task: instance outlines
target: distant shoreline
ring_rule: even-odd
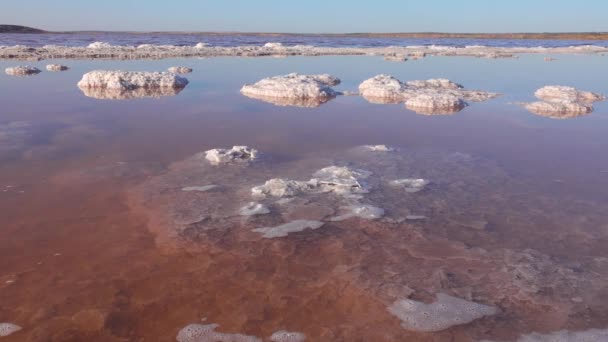
[[[137,31],[97,31],[93,30],[71,31],[47,31],[29,27],[14,25],[0,25],[0,33],[26,33],[49,34],[118,34],[122,33],[129,34],[139,34],[143,35],[154,34],[166,34],[207,35],[224,36],[231,35],[254,36],[270,37],[295,36],[328,37],[345,38],[349,37],[360,38],[408,38],[431,39],[505,39],[528,40],[608,40],[608,32],[565,32],[559,33],[555,32],[537,33],[453,33],[431,32],[389,33],[283,33],[261,32],[213,32],[173,31],[151,31],[147,32]]]

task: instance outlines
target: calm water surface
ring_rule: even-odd
[[[70,71],[18,78],[0,74],[0,206],[2,214],[0,249],[0,322],[14,322],[24,328],[5,341],[173,341],[179,329],[191,323],[220,324],[219,331],[265,337],[281,329],[303,332],[312,341],[447,341],[514,340],[523,333],[608,328],[608,190],[608,103],[598,102],[592,114],[560,120],[534,115],[514,103],[531,101],[536,88],[557,83],[608,95],[606,56],[556,56],[559,60],[547,64],[539,54],[508,60],[438,57],[397,64],[374,57],[213,58],[146,61],[53,61],[71,66]],[[398,193],[377,183],[367,199],[386,209],[386,219],[376,221],[352,220],[327,223],[323,229],[299,232],[280,239],[262,239],[250,229],[282,222],[278,215],[248,220],[220,217],[178,232],[167,220],[179,212],[186,216],[197,210],[229,211],[248,200],[239,190],[275,177],[308,179],[313,171],[332,164],[350,165],[369,170],[382,177],[424,177],[433,183],[419,194]],[[355,90],[361,81],[383,72],[404,80],[446,77],[469,88],[503,93],[498,99],[474,104],[453,115],[419,115],[400,105],[373,105],[359,97],[339,97],[317,108],[281,107],[247,98],[238,93],[242,84],[288,72],[333,74],[343,79],[337,90]],[[193,67],[189,85],[176,96],[127,100],[100,100],[84,96],[76,86],[83,73],[94,69],[163,70],[176,64]],[[436,333],[418,333],[405,330],[385,308],[404,296],[429,303],[440,292],[499,307],[501,313]],[[249,168],[198,168],[191,157],[202,150],[243,144],[263,151],[263,160]],[[300,203],[281,218],[315,218],[340,210],[325,202]],[[351,149],[362,144],[386,144],[400,148],[395,154],[361,155]],[[182,195],[179,186],[217,184],[224,187],[210,195]],[[413,214],[426,216],[426,220],[402,222],[398,219]],[[13,62],[0,61],[0,68],[12,66]],[[42,69],[47,61],[29,63]]]

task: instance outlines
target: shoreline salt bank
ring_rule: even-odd
[[[383,308],[375,316],[402,329],[401,336],[415,340],[430,331],[445,337],[457,331],[465,331],[480,340],[495,336],[486,334],[506,319],[514,331],[524,331],[551,307],[551,321],[544,329],[558,331],[561,323],[584,324],[584,312],[590,308],[604,310],[597,300],[608,276],[608,263],[590,256],[577,259],[576,265],[550,255],[553,245],[567,243],[569,248],[598,244],[605,234],[599,231],[572,232],[570,228],[578,219],[559,209],[559,199],[531,194],[527,183],[505,171],[493,161],[467,154],[397,148],[380,145],[367,145],[293,160],[274,162],[271,153],[265,152],[266,157],[247,162],[234,161],[213,165],[204,152],[170,166],[167,171],[150,178],[131,192],[131,204],[150,218],[150,229],[156,234],[159,247],[177,245],[192,251],[213,249],[215,255],[237,255],[244,268],[254,267],[251,263],[262,258],[269,273],[264,275],[264,281],[253,281],[247,285],[263,293],[271,286],[274,296],[291,296],[288,302],[273,302],[273,310],[279,312],[304,303],[313,287],[332,281],[345,282]],[[323,265],[314,269],[314,286],[307,281],[281,289],[281,279],[310,279],[311,265]],[[553,228],[551,236],[534,230],[535,222],[530,217],[549,221]],[[186,187],[196,187],[204,184],[215,184],[221,191],[182,191]],[[604,215],[586,217],[591,225],[601,224]],[[527,248],[535,238],[545,242],[538,250]],[[602,203],[580,203],[588,208],[600,205],[594,212],[601,213]],[[495,218],[509,215],[510,221],[505,227]],[[238,307],[234,315],[247,316],[247,307]],[[497,229],[502,231],[499,245],[493,237]],[[425,215],[425,220],[407,220],[414,215]],[[308,330],[295,328],[314,339]],[[507,204],[514,202],[522,204],[513,208]],[[432,317],[421,324],[420,317]],[[348,309],[354,320],[357,313]],[[278,324],[271,329],[283,328]]]
[[[400,56],[404,58],[417,59],[427,56],[465,56],[483,58],[513,58],[521,54],[541,54],[545,55],[572,54],[603,54],[608,53],[608,47],[604,47],[591,45],[547,48],[541,47],[498,47],[476,46],[457,47],[441,46],[396,46],[374,47],[325,47],[306,45],[299,45],[289,46],[278,43],[271,43],[259,46],[244,46],[228,47],[212,46],[202,43],[191,46],[160,45],[144,44],[137,46],[122,46],[114,45],[104,42],[95,42],[86,47],[73,47],[53,45],[48,45],[41,47],[30,47],[22,45],[8,46],[0,46],[0,59],[34,60],[55,59],[118,59],[122,60],[143,59],[159,59],[179,57],[214,57],[243,56],[252,57],[275,56],[311,56],[354,55],[387,56],[390,60],[394,56]]]
[[[82,78],[77,85],[83,92],[87,96],[100,99],[126,99],[142,97],[151,97],[172,96],[177,94],[187,86],[188,80],[185,78],[169,72],[144,72],[96,70],[84,74]]]

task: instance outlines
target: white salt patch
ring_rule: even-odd
[[[368,150],[374,152],[391,152],[395,151],[395,149],[386,145],[364,145],[363,147]]]
[[[207,43],[200,42],[198,43],[194,46],[196,49],[202,49],[209,46],[209,44]]]
[[[408,99],[405,104],[408,109],[421,114],[438,114],[453,113],[459,111],[465,107],[466,103],[460,98],[456,96],[448,94],[422,94]]]
[[[384,216],[384,209],[370,205],[352,205],[341,208],[348,212],[344,214],[333,218],[332,217],[331,221],[342,221],[350,218],[357,217],[368,220],[373,220],[378,219]]]
[[[412,300],[406,299],[396,301],[387,309],[390,313],[399,318],[402,322],[402,327],[407,330],[419,332],[435,332],[447,329],[453,326],[466,324],[485,316],[497,314],[498,309],[494,307],[467,301],[462,299],[439,293],[435,302],[428,304]]]
[[[78,83],[79,88],[123,89],[128,90],[143,88],[147,89],[154,88],[184,88],[188,83],[187,79],[168,72],[140,72],[118,71],[111,71],[97,70],[86,73]]]
[[[252,187],[252,196],[262,198],[266,196],[279,197],[292,197],[311,190],[315,187],[315,184],[307,182],[297,181],[278,178],[267,180],[263,185]]]
[[[269,42],[265,44],[264,43],[264,47],[269,48],[274,48],[272,49],[280,48],[284,48],[283,44],[278,42]]]
[[[306,341],[306,337],[304,334],[297,332],[288,332],[283,330],[273,333],[270,337],[270,341],[275,342],[302,342]]]
[[[453,82],[447,79],[431,79],[427,80],[418,80],[405,82],[408,87],[419,88],[433,88],[454,89],[460,89],[464,87],[459,84]]]
[[[390,181],[389,183],[391,186],[403,188],[406,192],[411,193],[415,193],[420,191],[424,189],[430,182],[430,181],[423,179],[406,178],[408,179],[401,179]]]
[[[114,47],[110,44],[105,42],[93,42],[87,46],[87,48],[92,49],[99,49],[110,48]]]
[[[262,342],[262,340],[257,337],[239,334],[222,333],[215,331],[219,326],[218,324],[210,324],[206,325],[200,324],[190,324],[179,331],[176,338],[177,342]]]
[[[566,100],[575,102],[590,103],[606,99],[605,97],[599,94],[586,91],[579,90],[575,88],[566,86],[546,86],[537,90],[534,95],[538,98],[545,101],[558,100]]]
[[[389,61],[399,62],[403,62],[407,61],[407,57],[404,55],[400,55],[394,54],[396,55],[386,55],[384,56],[384,60]]]
[[[571,87],[563,86],[546,86],[535,91],[535,96],[541,100],[536,102],[528,103],[523,104],[526,109],[533,113],[544,116],[561,119],[574,117],[593,112],[592,102],[604,100],[606,98],[600,94],[584,91]]]
[[[282,76],[277,76],[263,79],[254,84],[242,86],[241,93],[246,96],[263,100],[270,98],[292,98],[305,99],[328,98],[334,97],[336,93],[331,87],[340,83],[339,79],[333,76],[327,74],[315,75],[302,75],[294,73]]]
[[[572,331],[562,330],[547,334],[533,333],[520,336],[516,342],[603,342],[608,341],[608,329],[591,329],[583,331]],[[491,342],[493,341],[483,340],[482,342]]]
[[[208,191],[214,189],[218,187],[217,185],[206,185],[202,186],[194,186],[184,187],[180,190],[187,192],[203,192]]]
[[[403,93],[407,87],[402,82],[392,76],[384,74],[381,74],[367,80],[359,85],[359,93],[364,97],[370,99],[375,99],[373,98],[399,101],[403,99]]]
[[[67,66],[59,64],[49,64],[47,65],[46,66],[46,70],[49,71],[55,72],[68,70],[69,69]]]
[[[9,75],[16,76],[22,76],[33,75],[37,74],[41,72],[38,68],[30,66],[18,66],[14,67],[9,67],[5,69],[5,73]]]
[[[320,186],[322,191],[333,192],[340,194],[359,193],[367,193],[368,191],[366,185],[362,180],[372,175],[372,173],[368,171],[356,169],[351,169],[347,167],[331,166],[319,170],[313,174],[314,178],[310,181],[317,182]]]
[[[137,46],[137,49],[147,49],[154,48],[155,46],[151,44],[142,44]]]
[[[180,66],[176,66],[168,68],[168,71],[175,74],[185,74],[190,73],[194,70],[192,68]]]
[[[274,227],[269,227],[257,228],[252,231],[262,234],[263,238],[267,238],[286,237],[289,233],[300,232],[306,229],[311,229],[313,230],[321,228],[325,223],[319,221],[305,220],[296,220]]]
[[[260,203],[256,202],[249,202],[249,203],[242,207],[239,211],[239,215],[244,216],[249,216],[262,215],[270,213],[270,210],[264,205]]]
[[[0,323],[0,337],[5,337],[10,335],[22,329],[21,327],[12,323]]]
[[[221,148],[209,150],[205,152],[205,158],[213,165],[218,165],[233,162],[245,162],[252,161],[257,158],[258,151],[254,149],[247,146],[234,146],[230,149],[223,149]]]

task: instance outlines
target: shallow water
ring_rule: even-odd
[[[608,158],[604,157],[608,141],[608,103],[596,103],[594,113],[562,121],[532,114],[513,102],[531,101],[535,89],[548,84],[563,84],[608,95],[606,57],[563,55],[549,64],[539,55],[523,55],[520,59],[490,60],[462,57],[432,57],[404,63],[385,62],[381,57],[326,57],[171,59],[156,61],[52,61],[70,66],[69,71],[18,78],[0,74],[0,205],[3,215],[0,246],[0,322],[12,322],[24,328],[5,341],[72,341],[175,340],[178,330],[192,323],[221,324],[217,331],[267,337],[279,330],[303,332],[310,341],[440,341],[513,340],[524,333],[608,328],[608,253],[604,250],[608,237]],[[400,105],[374,105],[357,96],[340,96],[316,108],[282,107],[244,97],[238,92],[242,84],[289,72],[334,74],[343,80],[336,90],[355,90],[361,81],[383,72],[404,80],[446,77],[469,88],[503,93],[502,97],[470,106],[453,115],[419,115]],[[354,218],[274,239],[263,239],[253,228],[276,226],[293,219],[326,220],[341,214],[344,198],[332,195],[307,195],[283,206],[268,200],[272,214],[245,219],[232,214],[251,199],[248,189],[276,176],[307,181],[316,170],[335,163],[373,172],[363,202],[385,208],[386,217],[372,222]],[[75,85],[84,73],[94,69],[163,70],[176,64],[192,67],[189,86],[174,96],[125,100],[100,100],[85,96]],[[430,303],[438,292],[498,307],[501,313],[435,333],[405,331],[386,308],[402,297]],[[247,144],[263,152],[261,159],[248,166],[211,167],[194,156],[203,150]],[[432,181],[422,192],[408,193],[386,186],[388,180],[410,177]],[[367,144],[385,144],[399,148],[395,153],[364,153],[354,147]],[[208,192],[182,192],[181,187],[219,185]],[[426,216],[423,220],[402,221],[407,215]],[[0,70],[15,63],[0,61]],[[43,68],[48,61],[29,64]]]
[[[85,46],[96,41],[108,42],[113,45],[134,46],[145,44],[188,46],[203,42],[207,43],[213,46],[236,46],[263,45],[268,42],[279,42],[287,46],[300,45],[309,45],[327,47],[365,47],[400,46],[427,46],[434,45],[439,46],[462,47],[476,45],[482,45],[490,47],[562,47],[588,45],[608,46],[608,41],[584,40],[495,39],[445,38],[441,39],[403,38],[332,37],[315,35],[276,35],[270,36],[229,34],[218,35],[199,33],[182,34],[176,33],[148,33],[142,34],[132,33],[94,32],[92,33],[77,33],[63,34],[59,33],[41,34],[0,34],[0,45],[23,45],[37,47],[48,45],[77,46]]]

